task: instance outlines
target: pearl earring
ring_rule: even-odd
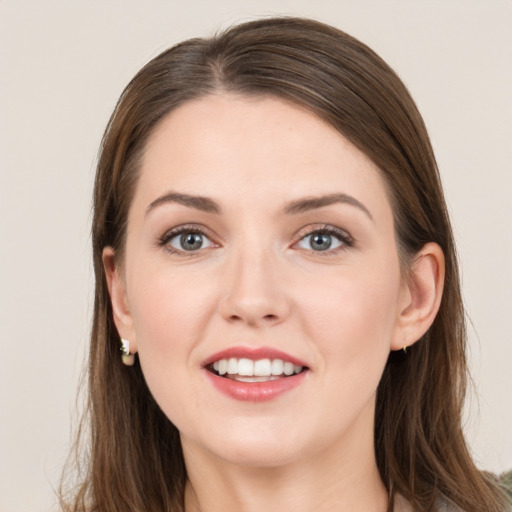
[[[130,353],[130,351],[129,344],[130,344],[129,340],[123,339],[121,337],[121,344],[122,360],[123,364],[128,365],[126,366],[131,366],[134,364],[135,360],[135,355]]]

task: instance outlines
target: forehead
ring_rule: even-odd
[[[186,103],[168,114],[157,127],[148,142],[143,157],[136,198],[148,204],[167,190],[217,197],[221,201],[233,201],[243,196],[245,205],[261,206],[265,204],[270,207],[271,202],[293,200],[296,196],[348,193],[389,206],[381,173],[375,164],[336,130],[304,108],[274,97],[251,97],[220,94],[206,96]]]

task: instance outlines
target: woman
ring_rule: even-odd
[[[209,40],[193,39],[171,48],[146,65],[124,90],[104,135],[95,185],[93,235],[96,292],[89,372],[91,441],[89,470],[69,510],[129,511],[298,510],[432,511],[436,510],[505,511],[505,496],[495,479],[475,469],[460,427],[466,379],[464,318],[453,239],[433,152],[422,120],[404,85],[389,67],[367,47],[337,29],[309,20],[283,18],[262,20],[239,25]]]

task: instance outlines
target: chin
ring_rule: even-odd
[[[212,429],[204,436],[195,436],[193,441],[182,434],[182,443],[185,451],[190,448],[197,451],[209,452],[210,456],[236,466],[259,468],[269,468],[285,466],[303,458],[307,450],[308,443],[299,439],[288,431],[287,435],[280,429],[271,430],[269,426],[251,429],[247,428],[243,429],[237,426],[230,429],[225,426],[213,435]]]
[[[240,467],[257,468],[274,468],[286,466],[300,459],[303,453],[296,449],[290,450],[285,447],[270,446],[260,442],[256,446],[253,442],[251,446],[243,445],[232,445],[227,451],[225,450],[218,456],[226,462]]]

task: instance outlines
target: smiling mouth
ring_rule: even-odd
[[[299,374],[306,370],[306,367],[295,365],[291,362],[280,359],[262,359],[254,360],[246,358],[230,358],[228,359],[221,359],[208,365],[207,369],[214,374],[229,379],[247,383],[256,382],[266,382],[284,378]]]

